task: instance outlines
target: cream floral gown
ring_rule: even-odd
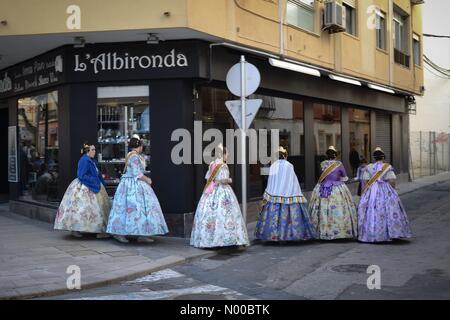
[[[223,247],[228,246],[243,245],[248,246],[249,242],[246,225],[245,225],[238,201],[230,185],[228,184],[220,184],[216,182],[217,180],[228,179],[230,175],[227,165],[218,159],[210,164],[208,172],[204,178],[209,179],[217,165],[222,165],[218,171],[214,180],[204,191],[200,200],[195,214],[193,227],[190,242],[191,246],[202,248]]]

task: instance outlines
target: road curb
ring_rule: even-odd
[[[49,297],[68,293],[72,293],[118,283],[125,281],[129,281],[168,268],[184,263],[193,261],[210,256],[216,255],[216,252],[206,252],[189,257],[170,256],[155,260],[155,261],[143,263],[142,271],[137,267],[132,267],[128,272],[116,271],[111,273],[119,273],[118,275],[107,278],[107,275],[102,277],[94,276],[89,276],[85,278],[90,279],[80,287],[82,288],[78,290],[71,290],[66,287],[60,286],[62,287],[46,290],[42,287],[49,286],[53,286],[50,284],[48,285],[36,286],[36,291],[32,291],[24,294],[2,295],[0,292],[0,300],[18,300]],[[119,274],[123,272],[123,276]],[[14,289],[15,292],[18,289]]]

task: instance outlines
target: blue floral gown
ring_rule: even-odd
[[[151,186],[139,179],[144,175],[145,165],[145,161],[138,153],[130,156],[127,164],[126,171],[122,176],[114,198],[107,227],[107,232],[116,235],[124,235],[143,236],[160,235],[168,233],[168,229],[158,200]]]
[[[220,184],[215,181],[229,178],[229,171],[227,165],[223,164],[209,188],[204,191],[200,200],[195,214],[190,243],[193,247],[206,248],[221,247],[239,245],[249,245],[247,230],[238,201],[230,185],[226,184]],[[205,178],[208,179],[216,166],[223,163],[217,160],[211,163]]]

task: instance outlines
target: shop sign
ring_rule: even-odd
[[[0,96],[17,95],[30,91],[51,86],[62,82],[63,68],[63,54],[53,54],[51,55],[46,55],[36,59],[8,69],[0,73]]]
[[[17,127],[15,126],[10,126],[8,129],[8,181],[11,182],[18,182],[18,173],[17,140]]]
[[[169,53],[165,54],[141,55],[131,55],[128,53],[121,54],[116,52],[105,52],[93,56],[89,53],[82,55],[76,54],[74,58],[75,59],[74,72],[86,72],[88,68],[92,68],[92,73],[97,74],[106,71],[143,69],[160,68],[188,67],[188,60],[185,54],[172,49]]]
[[[200,77],[199,61],[201,54],[205,49],[205,45],[201,46],[197,41],[190,42],[162,43],[158,44],[136,43],[92,44],[87,45],[83,48],[68,48],[67,57],[67,67],[66,80],[72,82],[116,81],[131,80],[140,80],[170,78],[185,78]]]

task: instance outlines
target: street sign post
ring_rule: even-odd
[[[232,115],[238,126],[242,130],[241,139],[241,154],[242,176],[241,180],[242,186],[242,210],[245,223],[247,222],[247,179],[246,156],[246,131],[255,117],[262,103],[262,99],[254,99],[247,100],[246,97],[254,93],[257,89],[259,87],[261,78],[258,70],[254,65],[247,63],[244,56],[242,55],[239,63],[235,64],[229,71],[227,75],[226,81],[228,89],[236,96],[240,96],[240,100],[226,101],[226,105],[229,111]]]

